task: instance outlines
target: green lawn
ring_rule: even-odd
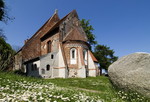
[[[122,91],[116,91],[111,84],[107,77],[101,76],[97,77],[79,78],[58,79],[42,79],[27,77],[13,74],[13,73],[0,72],[0,102],[5,102],[3,101],[10,102],[16,102],[14,101],[23,102],[29,102],[27,101],[34,102],[83,102],[149,102],[149,100],[143,97],[138,95],[137,93],[130,95],[132,93],[127,94]]]

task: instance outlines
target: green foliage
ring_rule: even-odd
[[[1,21],[5,23],[6,23],[10,20],[13,20],[15,18],[9,17],[8,13],[8,9],[5,4],[5,0],[0,0],[0,21]]]
[[[5,14],[4,7],[4,1],[2,0],[0,0],[0,20],[1,22],[4,17],[4,12]]]
[[[10,68],[11,66],[12,68],[13,58],[12,60],[14,53],[14,52],[9,44],[5,42],[6,38],[6,36],[5,36],[3,31],[0,27],[0,70],[6,70]],[[6,23],[7,23],[7,21],[11,18],[8,17],[5,4],[4,0],[0,0],[0,21],[2,21]]]
[[[95,48],[94,54],[98,61],[100,65],[100,67],[107,70],[110,64],[111,64],[119,58],[115,56],[114,55],[114,51],[110,49],[111,48],[104,45],[97,45]]]
[[[0,70],[6,70],[11,67],[12,63],[12,59],[14,54],[14,52],[10,45],[7,43],[5,41],[1,36],[0,38]]]
[[[91,45],[93,45],[97,44],[97,41],[95,41],[95,35],[91,32],[94,30],[92,26],[93,25],[89,25],[89,20],[82,19],[81,22],[82,27],[86,34],[88,39],[88,43]],[[90,49],[91,51],[91,48]]]
[[[3,29],[0,29],[0,37],[4,39],[5,41],[6,39],[6,35],[5,37]]]
[[[95,35],[91,32],[95,29],[92,27],[93,26],[89,24],[89,20],[82,19],[81,22],[82,27],[84,30],[86,34],[88,39],[88,43],[92,46],[93,44],[94,46],[94,50],[95,48],[94,52],[93,52],[99,63],[101,68],[105,69],[107,70],[110,64],[111,64],[119,58],[115,56],[114,55],[114,51],[110,49],[111,48],[103,45],[98,44],[97,46],[97,41],[95,41]],[[90,48],[91,51],[91,46]],[[96,44],[96,48],[95,46]]]

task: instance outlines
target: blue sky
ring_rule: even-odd
[[[97,42],[108,46],[115,51],[115,55],[120,57],[131,53],[138,52],[150,52],[150,0],[6,0],[7,8],[8,6],[9,15],[16,18],[12,22],[9,21],[7,25],[1,22],[0,23],[0,27],[3,28],[7,37],[7,42],[14,46],[15,45],[19,46],[23,46],[24,42],[25,39],[29,38],[45,23],[47,19],[52,16],[56,8],[57,10],[58,8],[58,13],[60,17],[61,18],[66,15],[74,9],[76,9],[80,19],[89,19],[91,24],[95,30],[92,32],[95,34]]]

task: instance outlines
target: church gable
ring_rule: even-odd
[[[85,41],[87,41],[87,37],[80,23],[80,21],[78,17],[77,12],[74,10],[70,13],[69,14],[66,18],[60,25],[60,30],[62,38],[63,41],[72,40],[79,40],[87,42]]]
[[[42,36],[47,33],[49,29],[51,29],[53,25],[54,25],[60,20],[56,11],[53,16],[38,30],[30,39],[25,41],[25,44],[22,49],[23,57],[24,60],[26,61],[31,59],[33,58],[37,58],[35,57],[41,56],[41,49],[40,51],[41,47],[41,39],[40,41],[41,36]]]

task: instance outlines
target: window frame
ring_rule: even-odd
[[[85,48],[83,51],[83,58],[86,62],[87,60],[87,56],[88,58],[87,51]]]
[[[76,59],[76,48],[71,48],[70,51],[70,58],[72,59]],[[74,50],[74,54],[73,52]]]
[[[70,64],[76,64],[77,62],[76,58],[77,60],[77,49],[73,47],[73,48],[70,49]]]

